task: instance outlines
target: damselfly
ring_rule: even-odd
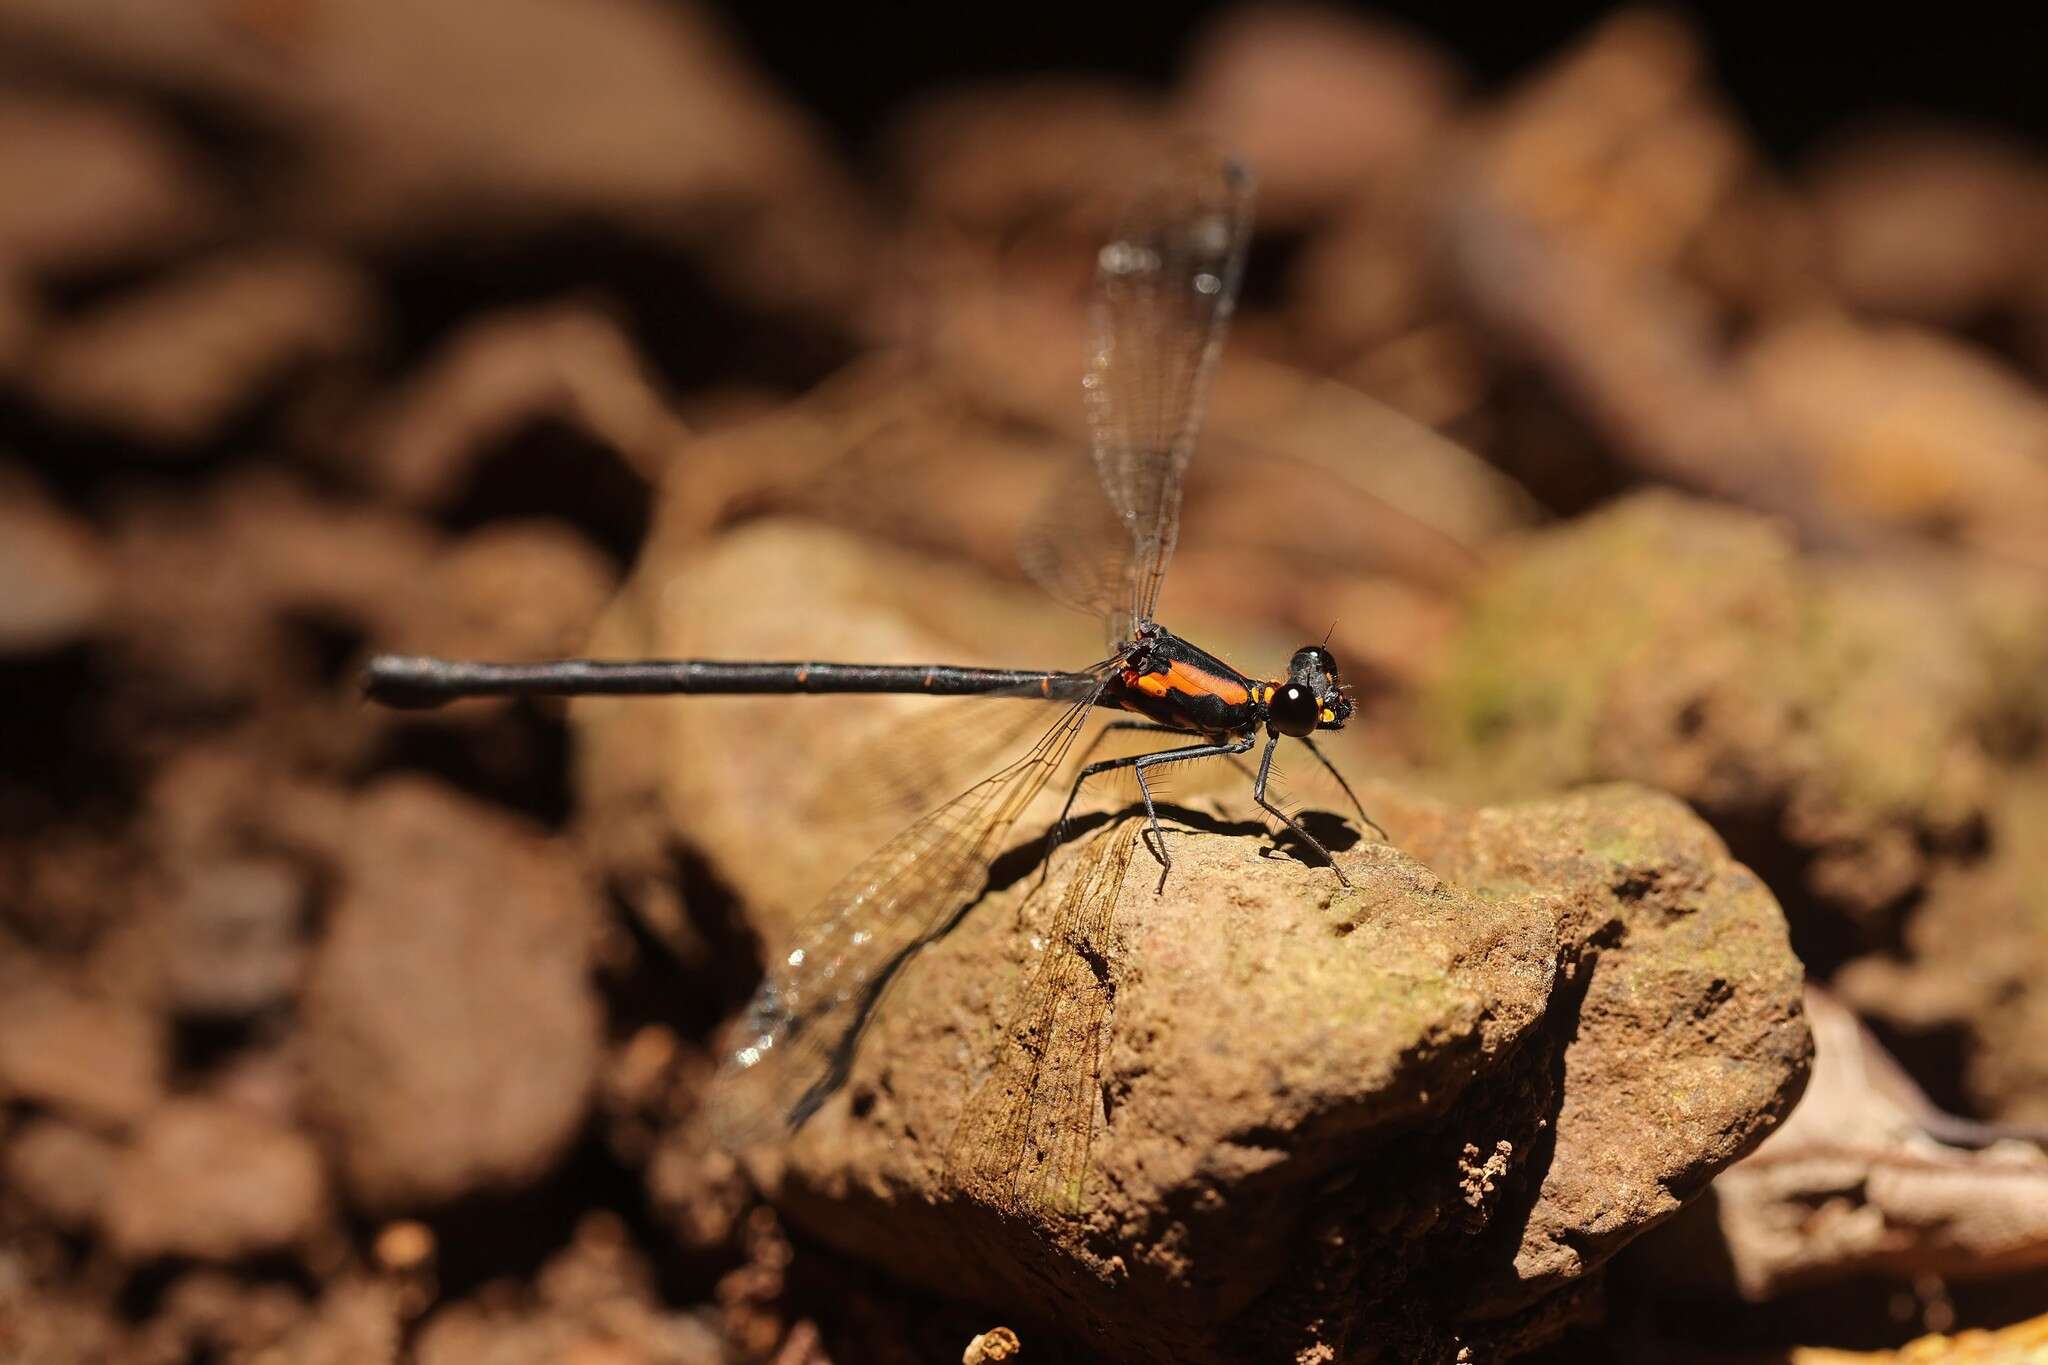
[[[369,663],[369,694],[394,706],[424,706],[485,695],[907,693],[1037,698],[1061,706],[1058,718],[1024,755],[917,821],[855,867],[815,908],[795,942],[776,953],[755,996],[733,1028],[712,1104],[727,1139],[740,1142],[801,1123],[838,1085],[869,1012],[894,974],[976,897],[1012,826],[1060,768],[1096,707],[1132,714],[1105,728],[1177,735],[1186,743],[1082,764],[1051,837],[1056,844],[1083,784],[1112,770],[1132,771],[1145,809],[1144,839],[1166,882],[1173,861],[1154,801],[1151,775],[1165,765],[1246,755],[1265,737],[1252,788],[1253,801],[1312,847],[1348,885],[1327,847],[1266,794],[1276,749],[1283,737],[1303,744],[1336,778],[1364,823],[1379,831],[1313,737],[1344,726],[1353,710],[1332,652],[1318,643],[1296,650],[1283,678],[1253,678],[1160,626],[1152,614],[1177,538],[1183,478],[1193,451],[1207,388],[1237,295],[1250,228],[1251,178],[1238,164],[1206,152],[1184,157],[1133,205],[1097,260],[1092,345],[1083,386],[1095,467],[1107,504],[1060,520],[1027,557],[1027,567],[1056,596],[1101,613],[1115,648],[1083,669],[1033,671],[926,665],[670,660],[491,663],[380,655]],[[1120,888],[1103,882],[1089,894],[1114,897]]]

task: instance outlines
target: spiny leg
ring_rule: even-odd
[[[1344,777],[1332,762],[1310,738],[1303,736],[1301,741],[1336,780],[1354,806],[1362,821],[1376,833],[1383,842],[1391,842],[1385,830],[1367,813]]]
[[[1275,734],[1270,737],[1263,754],[1254,788],[1254,800],[1264,810],[1281,820],[1318,852],[1332,868],[1342,885],[1348,889],[1351,884],[1329,850],[1292,816],[1277,806],[1267,801],[1265,792],[1273,758],[1280,735]]]
[[[1163,827],[1158,818],[1145,773],[1147,768],[1171,763],[1211,757],[1234,756],[1247,752],[1255,741],[1254,736],[1248,735],[1240,740],[1225,743],[1189,746],[1137,756],[1127,762],[1134,772],[1147,811],[1148,823],[1144,835],[1148,846],[1163,868],[1157,892],[1162,893],[1172,864],[1165,845]]]
[[[1130,721],[1115,721],[1104,726],[1091,740],[1079,757],[1083,765],[1078,771],[1055,828],[1056,833],[1063,840],[1070,812],[1085,781],[1093,775],[1124,765],[1120,760],[1110,760],[1103,763],[1090,764],[1086,761],[1112,731],[1128,731],[1185,734],[1189,732],[1165,725],[1150,722]]]
[[[1162,865],[1160,889],[1164,887],[1166,874],[1170,869],[1170,857],[1165,851],[1164,834],[1145,775],[1145,769],[1163,764],[1212,757],[1233,757],[1246,753],[1255,741],[1248,735],[1241,740],[1223,743],[1195,745],[1098,761],[1085,767],[1077,779],[1075,789],[1090,776],[1127,767],[1133,770],[1147,811],[1148,823],[1143,835],[1147,848]],[[1172,733],[1187,733],[1167,727],[1155,727],[1134,723],[1122,723],[1133,729],[1157,729]]]
[[[1046,849],[1041,861],[1037,886],[1041,886],[1049,873],[1052,855],[1065,840],[1071,809],[1088,777],[1123,766],[1132,766],[1139,755],[1090,765],[1086,761],[1112,731],[1151,732],[1173,734],[1186,734],[1190,732],[1174,727],[1151,722],[1131,721],[1115,721],[1104,726],[1093,737],[1078,757],[1083,765],[1077,773],[1059,818],[1048,833]],[[1234,753],[1226,756],[1249,777],[1251,772]]]

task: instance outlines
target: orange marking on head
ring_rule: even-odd
[[[1249,701],[1249,691],[1239,682],[1211,674],[1180,661],[1173,661],[1166,676],[1167,682],[1173,689],[1191,695],[1216,696],[1228,704],[1237,705]]]

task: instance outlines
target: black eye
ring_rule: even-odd
[[[1283,735],[1301,737],[1311,734],[1316,728],[1320,712],[1320,703],[1312,691],[1297,684],[1287,684],[1275,689],[1268,706],[1269,720],[1272,729]]]

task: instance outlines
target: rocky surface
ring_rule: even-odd
[[[1808,963],[1824,973],[1848,965],[1842,988],[1910,1033],[1962,1032],[1968,1065],[1960,1095],[1992,1112],[2020,1119],[2041,1111],[2025,1020],[2038,1013],[2036,978],[2026,971],[2039,941],[2032,815],[2039,783],[2024,766],[2044,700],[2040,685],[2048,655],[2048,596],[2030,576],[1934,557],[1901,567],[1801,554],[1779,523],[1659,492],[1629,499],[1569,527],[1535,536],[1484,580],[1423,702],[1434,753],[1481,791],[1531,791],[1614,777],[1648,782],[1685,797],[1778,876]]]
[[[2041,1117],[2043,560],[2044,172],[2038,149],[1975,127],[1787,121],[1817,99],[1732,107],[1711,65],[1783,35],[1728,15],[1617,14],[1502,87],[1437,40],[1330,9],[1256,7],[1148,34],[1145,80],[988,76],[835,107],[819,78],[878,92],[897,76],[840,52],[781,91],[760,62],[873,24],[822,12],[800,29],[680,0],[444,0],[125,6],[118,24],[66,0],[0,0],[0,410],[0,1359],[900,1362],[1014,1355],[1070,1365],[1282,1339],[1309,1364],[1469,1349],[1485,1360],[1557,1334],[1552,1362],[1778,1358],[1813,1341],[1870,1349],[2038,1314],[2042,1290],[1984,1190],[2021,1169],[2004,1148],[1791,1162],[1750,1213],[1836,1233],[1751,1258],[1753,1301],[1713,1240],[1660,1260],[1638,1240],[1768,1124],[1795,1082],[1798,1029],[1768,971],[1767,882],[1805,955],[1966,1134]],[[372,649],[508,658],[652,652],[1042,664],[1100,657],[1095,622],[1046,609],[1015,554],[1054,489],[1093,498],[1078,391],[1090,270],[1119,204],[1193,118],[1258,164],[1259,232],[1188,488],[1163,619],[1254,672],[1329,634],[1360,709],[1328,747],[1399,837],[1352,844],[1322,775],[1283,756],[1281,799],[1342,845],[1358,896],[1274,844],[1227,764],[1166,784],[1182,874],[1162,899],[1120,824],[1130,788],[1094,791],[1050,885],[1018,880],[1050,812],[1025,811],[985,903],[917,968],[956,994],[892,996],[852,1089],[784,1157],[721,1151],[706,1106],[721,1028],[823,885],[1042,723],[1032,706],[903,698],[475,705],[393,715],[362,703],[354,673]],[[2002,54],[1937,13],[1904,40],[1978,91]],[[1082,922],[1060,888],[1130,854],[1113,915]]]
[[[347,880],[306,988],[309,1101],[339,1142],[341,1169],[356,1197],[375,1208],[436,1203],[529,1181],[558,1158],[582,1120],[598,1058],[598,1010],[587,976],[593,909],[587,886],[557,846],[506,820],[476,820],[460,801],[421,784],[401,782],[370,792],[347,822],[342,850]]]
[[[1815,1062],[1807,1093],[1790,1117],[1753,1152],[1715,1182],[1710,1197],[1691,1207],[1643,1246],[1642,1270],[1699,1274],[1725,1266],[1725,1288],[1757,1302],[1876,1276],[1897,1279],[1937,1277],[1959,1283],[2048,1267],[2048,1156],[2038,1144],[2042,1131],[1982,1124],[1939,1112],[1844,1005],[1819,990],[1808,990],[1807,1013],[1815,1037]]]
[[[325,1170],[316,1146],[300,1132],[200,1100],[183,1100],[158,1107],[138,1129],[131,1146],[113,1163],[101,1222],[109,1244],[121,1255],[138,1259],[175,1255],[223,1262],[286,1250],[307,1243],[321,1227],[325,1212]]]
[[[1041,1303],[1121,1359],[1230,1360],[1278,1339],[1299,1354],[1398,1341],[1413,1360],[1522,1345],[1550,1334],[1609,1255],[1678,1208],[1767,1131],[1800,1093],[1809,1045],[1796,1001],[1799,975],[1770,895],[1675,803],[1622,787],[1530,807],[1469,811],[1419,805],[1370,789],[1395,840],[1344,854],[1354,890],[1287,858],[1260,858],[1228,823],[1179,836],[1166,894],[1158,895],[1128,822],[1092,834],[1036,897],[999,892],[904,972],[864,1038],[844,1091],[766,1165],[774,1194],[796,1220],[834,1244],[913,1278],[1004,1308]]]
[[[1554,1332],[1616,1249],[1669,1215],[1771,1127],[1799,1092],[1807,1053],[1795,963],[1770,893],[1676,802],[1625,786],[1529,805],[1476,810],[1433,804],[1377,784],[1365,796],[1395,842],[1357,844],[1342,855],[1356,889],[1288,857],[1260,857],[1240,778],[1223,768],[1173,787],[1193,807],[1163,896],[1128,823],[1092,828],[1040,891],[1004,883],[900,975],[868,1029],[843,1092],[755,1172],[791,1217],[833,1244],[900,1274],[1007,1311],[1048,1304],[1119,1359],[1221,1359],[1275,1335],[1310,1353],[1392,1336],[1424,1354],[1475,1342],[1524,1345]],[[860,699],[847,708],[740,700],[662,706],[659,716],[595,706],[582,719],[595,755],[625,744],[696,758],[652,771],[675,838],[701,847],[751,906],[768,952],[793,940],[804,882],[842,870],[865,851],[828,762],[908,712],[900,699]],[[764,525],[676,561],[644,563],[635,590],[659,596],[652,653],[771,654],[802,631],[844,631],[876,658],[941,657],[944,623],[978,618],[994,590],[958,576],[938,601],[899,556],[811,528]],[[800,589],[814,614],[800,624],[716,610],[739,581],[764,600]],[[787,850],[749,811],[817,811],[821,838]],[[593,809],[625,806],[634,788],[622,764],[589,769]],[[1050,718],[1041,710],[987,727],[1032,734]],[[1012,839],[1023,850],[1040,838],[1028,818]]]

